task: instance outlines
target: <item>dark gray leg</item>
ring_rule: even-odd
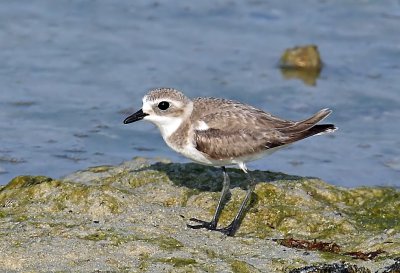
[[[209,230],[216,230],[217,224],[228,194],[229,192],[230,184],[230,180],[225,167],[221,167],[221,168],[223,172],[224,181],[223,182],[223,186],[221,194],[216,210],[212,219],[210,222],[208,222],[194,218],[191,218],[190,221],[193,221],[201,224],[196,225],[191,225],[187,224],[188,227],[195,229],[205,228]]]
[[[254,190],[256,184],[254,180],[250,175],[250,174],[246,173],[249,182],[245,198],[244,199],[241,204],[241,205],[237,214],[231,223],[226,227],[219,229],[215,229],[227,235],[228,236],[234,236],[240,225],[243,218],[252,194]]]

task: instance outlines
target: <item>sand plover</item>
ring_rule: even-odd
[[[307,119],[300,121],[285,120],[253,107],[242,103],[230,100],[213,98],[198,98],[191,100],[177,90],[170,88],[158,88],[152,90],[144,96],[142,109],[123,120],[125,124],[141,120],[147,120],[155,124],[159,129],[164,140],[170,148],[190,159],[201,164],[221,167],[223,174],[223,186],[220,198],[213,217],[210,222],[193,218],[189,219],[198,224],[187,226],[196,229],[202,228],[219,231],[229,236],[233,236],[239,227],[255,186],[255,182],[250,176],[246,167],[246,162],[258,159],[296,141],[315,135],[333,131],[337,128],[332,124],[317,124],[332,112],[328,109],[323,109]],[[225,202],[229,194],[230,180],[225,168],[228,165],[237,165],[247,174],[249,182],[246,195],[233,221],[226,227],[217,229],[217,224]]]

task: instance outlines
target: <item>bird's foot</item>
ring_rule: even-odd
[[[216,227],[217,225],[215,221],[211,221],[209,222],[201,220],[194,218],[190,218],[190,221],[196,222],[200,224],[195,225],[187,224],[187,227],[194,229],[199,229],[204,228],[208,230],[216,230]]]
[[[232,223],[225,227],[224,228],[216,229],[215,230],[220,232],[226,235],[227,236],[234,236],[238,228],[238,224],[234,221]]]
[[[238,226],[236,222],[234,221],[229,225],[223,228],[217,228],[217,226],[216,222],[212,221],[209,222],[201,220],[195,218],[191,218],[190,221],[196,222],[200,224],[194,225],[187,224],[187,227],[194,229],[199,229],[204,228],[208,230],[217,231],[222,233],[226,235],[227,236],[234,236],[238,228]]]

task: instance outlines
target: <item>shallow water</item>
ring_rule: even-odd
[[[301,175],[320,177],[333,184],[347,186],[374,185],[389,185],[400,186],[400,88],[400,1],[394,1],[319,1],[206,1],[185,3],[180,1],[48,1],[8,1],[0,4],[0,109],[0,184],[5,184],[14,176],[23,174],[44,175],[60,177],[76,170],[99,164],[116,164],[136,156],[153,157],[167,157],[174,161],[188,162],[164,145],[156,127],[144,122],[123,126],[122,121],[127,115],[141,106],[141,98],[150,87],[166,86],[178,88],[191,97],[204,96],[225,97],[246,102],[285,118],[302,119],[325,107],[335,110],[328,120],[341,128],[334,134],[307,139],[261,160],[249,164],[250,168],[278,171]],[[285,79],[276,65],[284,48],[311,43],[318,44],[325,66],[315,86],[306,85],[301,80]]]

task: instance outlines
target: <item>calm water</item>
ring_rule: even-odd
[[[335,134],[308,139],[249,165],[249,167],[319,177],[333,184],[348,186],[371,185],[400,185],[400,1],[245,1],[199,1],[187,3],[183,1],[49,1],[3,1],[0,6],[0,184],[5,184],[14,176],[23,174],[44,175],[59,177],[80,169],[99,164],[116,164],[136,156],[155,157],[166,157],[178,162],[188,162],[164,145],[156,127],[144,122],[123,126],[122,121],[127,115],[141,106],[141,98],[149,88],[163,86],[179,88],[191,97],[202,96],[226,97],[246,102],[286,118],[302,119],[327,106],[335,111],[328,119],[340,128]],[[318,44],[325,66],[315,86],[306,85],[301,80],[286,79],[276,67],[279,57],[285,48],[310,43]]]

